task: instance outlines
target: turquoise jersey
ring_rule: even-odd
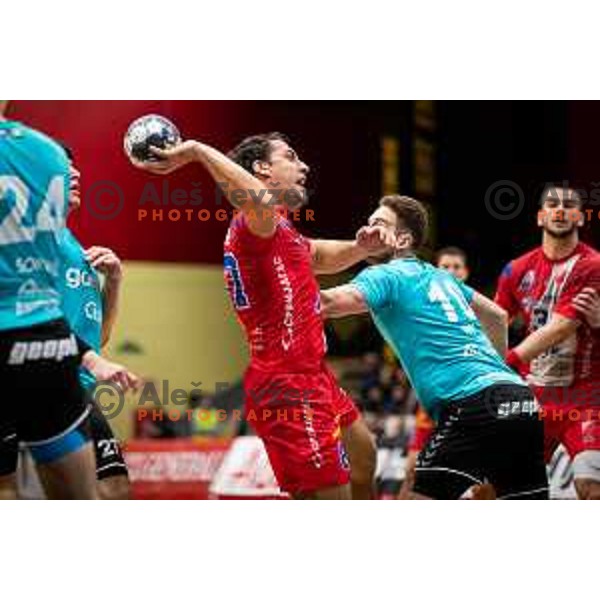
[[[62,316],[59,288],[60,270],[60,257],[57,235],[65,226],[66,205],[68,201],[69,175],[68,159],[63,149],[48,137],[19,123],[12,121],[0,121],[0,331],[34,326]]]
[[[72,331],[95,351],[99,353],[101,345],[101,334],[103,314],[103,306],[101,288],[99,276],[86,259],[83,248],[68,228],[64,228],[59,234],[59,242],[62,260],[61,279],[62,309]],[[80,368],[80,379],[83,387],[89,389],[95,385],[95,377],[86,369]]]
[[[426,411],[436,420],[444,404],[471,396],[496,383],[526,385],[523,380],[508,367],[487,338],[470,304],[474,291],[447,272],[415,258],[395,259],[387,264],[367,268],[351,282],[361,291],[373,316],[376,326],[397,355]]]

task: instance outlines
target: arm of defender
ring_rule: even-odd
[[[253,233],[262,237],[270,237],[275,231],[275,216],[273,196],[263,182],[219,151],[205,144],[192,140],[188,140],[173,148],[164,150],[156,148],[151,149],[161,160],[157,162],[149,162],[141,163],[132,161],[135,166],[153,173],[165,175],[191,163],[198,162],[206,168],[218,185],[222,186],[223,193],[234,207],[241,210],[247,215],[248,226]]]
[[[108,343],[117,318],[120,292],[120,280],[111,280],[107,279],[102,295],[103,305],[103,315],[101,337],[101,347],[104,348]]]
[[[506,311],[494,302],[478,292],[474,292],[471,305],[476,315],[480,321],[487,336],[500,356],[504,357],[507,351],[508,341],[508,315]]]
[[[141,382],[139,377],[122,365],[109,361],[92,350],[89,350],[83,354],[82,362],[82,366],[89,370],[98,382],[111,382],[117,385],[124,391],[138,388]]]
[[[570,319],[559,314],[555,313],[545,325],[532,333],[510,352],[517,355],[518,360],[527,363],[566,339],[575,333],[580,324],[578,320]]]
[[[101,335],[101,347],[105,347],[109,343],[110,336],[117,318],[121,284],[122,280],[122,267],[120,259],[111,249],[98,246],[93,246],[86,250],[86,257],[92,267],[102,273],[105,277],[105,281],[102,293],[103,315]]]
[[[321,305],[324,318],[336,318],[368,312],[368,307],[362,292],[355,286],[351,284],[347,284],[321,291]]]
[[[583,316],[590,327],[594,329],[600,328],[600,294],[594,288],[586,287],[574,298],[573,305]]]

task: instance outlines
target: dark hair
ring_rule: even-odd
[[[408,196],[392,195],[382,197],[380,201],[380,206],[384,206],[392,210],[396,215],[399,221],[409,230],[413,237],[413,250],[419,250],[426,240],[428,232],[429,221],[427,211],[422,203]]]
[[[442,256],[455,256],[461,258],[467,267],[468,261],[466,252],[460,248],[453,246],[448,246],[440,249],[436,252],[435,257],[435,261],[437,265]]]
[[[73,162],[74,160],[74,155],[70,147],[64,142],[60,140],[55,140],[58,145],[62,147],[66,154],[69,160],[69,161]]]
[[[253,166],[256,161],[269,161],[271,150],[271,142],[277,140],[289,143],[289,139],[284,134],[277,132],[269,132],[271,133],[260,134],[251,136],[244,139],[232,150],[228,154],[229,158],[251,173],[255,173]]]

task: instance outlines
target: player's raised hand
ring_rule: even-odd
[[[140,162],[131,157],[130,159],[133,165],[141,169],[156,174],[166,175],[194,161],[195,159],[198,142],[192,140],[188,140],[171,148],[166,149],[162,149],[155,147],[150,147],[150,151],[159,160],[155,161]]]
[[[365,250],[369,256],[375,256],[388,253],[397,249],[396,237],[392,232],[383,227],[377,226],[367,226],[360,227],[356,235],[356,243]]]
[[[96,269],[110,279],[116,280],[120,280],[122,276],[122,265],[118,256],[109,248],[98,246],[92,246],[85,251],[86,258],[92,267]]]
[[[589,287],[584,289],[573,299],[573,304],[577,310],[583,314],[589,326],[595,329],[600,327],[600,294],[594,289]]]

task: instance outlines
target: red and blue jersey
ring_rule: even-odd
[[[523,318],[529,334],[544,326],[554,314],[583,322],[576,333],[539,356],[531,362],[528,380],[532,385],[542,388],[586,388],[590,385],[600,385],[600,332],[592,330],[585,324],[572,303],[576,295],[586,286],[600,290],[600,254],[584,243],[579,243],[570,255],[560,260],[551,260],[544,253],[541,247],[531,251],[509,263],[504,269],[499,280],[495,301],[507,311],[511,318],[519,316]]]
[[[229,295],[245,331],[251,351],[251,362],[253,367],[274,372],[299,372],[315,370],[320,367],[326,350],[323,322],[321,314],[319,286],[313,273],[310,242],[297,231],[288,220],[278,215],[274,234],[267,238],[256,236],[248,227],[245,216],[239,215],[231,223],[224,243],[224,272]]]

